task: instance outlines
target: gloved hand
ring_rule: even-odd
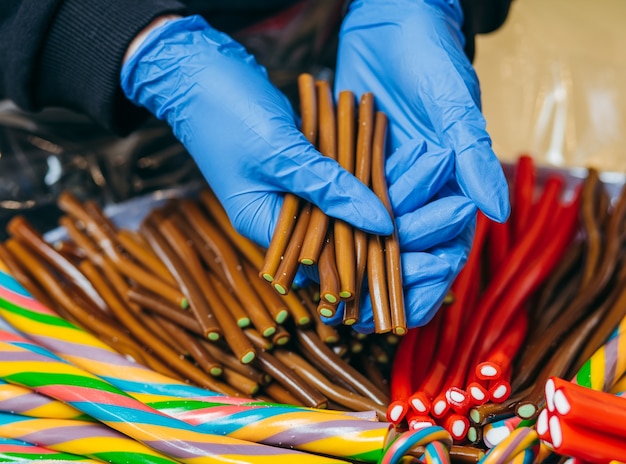
[[[321,155],[298,130],[292,108],[284,95],[269,82],[265,71],[243,47],[228,36],[213,29],[199,16],[170,20],[151,32],[124,64],[121,74],[122,88],[127,97],[136,104],[145,107],[157,117],[168,122],[174,133],[193,157],[207,181],[226,210],[233,225],[239,232],[263,246],[269,244],[282,202],[283,192],[291,192],[319,206],[327,215],[339,218],[357,227],[373,233],[388,234],[392,232],[392,223],[383,205],[373,193],[334,161]]]
[[[454,175],[463,193],[474,202],[479,209],[492,219],[502,222],[508,217],[510,210],[507,184],[500,165],[491,147],[491,143],[480,108],[480,91],[477,77],[463,49],[464,39],[461,29],[463,14],[458,0],[353,0],[341,27],[336,75],[335,91],[351,90],[358,96],[367,91],[373,92],[378,108],[386,113],[389,119],[389,138],[392,151],[413,139],[423,139],[454,151],[455,167]]]
[[[412,141],[406,143],[389,157],[386,164],[386,173],[390,198],[397,228],[401,251],[403,283],[408,328],[421,326],[430,321],[440,306],[455,277],[464,265],[472,245],[477,210],[473,202],[460,192],[453,177],[454,167],[454,156],[451,150],[438,148],[429,143]],[[366,286],[362,291],[359,322],[353,326],[356,331],[370,334],[374,329],[371,301]],[[344,316],[342,304],[334,317],[322,319],[328,324],[339,324]]]

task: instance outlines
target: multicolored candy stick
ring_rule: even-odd
[[[33,462],[42,461],[58,463],[69,462],[77,464],[95,464],[101,462],[87,457],[56,451],[19,440],[4,438],[0,438],[0,462]]]
[[[535,447],[539,444],[537,433],[533,428],[527,427],[521,427],[515,429],[510,435],[503,440],[496,446],[490,450],[486,456],[481,460],[481,464],[491,464],[507,462],[527,449]]]
[[[166,408],[168,414],[175,415],[190,423],[201,424],[202,430],[219,435],[230,436],[249,441],[304,450],[315,450],[320,453],[353,459],[378,460],[393,431],[388,424],[362,420],[346,414],[346,419],[339,419],[338,414],[330,414],[320,410],[269,404],[243,398],[230,397],[189,385],[167,377],[128,360],[93,336],[63,319],[31,297],[10,275],[0,272],[0,314],[11,326],[57,355],[156,409]],[[204,416],[210,407],[219,407],[236,405],[240,408],[225,407],[215,413],[222,418],[215,422],[208,421],[209,416]]]
[[[413,431],[404,433],[394,440],[386,451],[384,457],[380,460],[378,464],[398,464],[408,451],[419,446],[425,446],[425,452],[424,461],[434,464],[450,464],[450,459],[449,452],[453,444],[452,436],[443,428],[439,426],[433,426]],[[444,446],[426,446],[438,442]]]
[[[28,441],[53,451],[96,459],[100,461],[123,464],[172,464],[177,462],[114,430],[98,423],[64,419],[39,419],[13,414],[0,413],[0,436],[12,439]]]
[[[488,448],[492,448],[499,444],[503,440],[508,437],[513,430],[515,430],[522,420],[519,416],[513,416],[508,418],[503,419],[487,424],[483,428],[483,442]]]
[[[281,449],[236,439],[203,433],[196,427],[161,413],[140,402],[101,379],[68,363],[56,360],[54,356],[42,354],[45,350],[33,351],[0,340],[0,377],[8,382],[28,387],[71,405],[117,431],[128,436],[165,455],[185,463],[207,462],[218,463],[245,462],[253,455],[255,462],[276,464],[284,462],[336,463],[342,461],[285,449]]]
[[[626,372],[626,333],[622,329],[626,324],[626,317],[624,317],[617,330],[610,339],[591,356],[579,370],[572,381],[572,382],[585,387],[600,391],[608,391]]]
[[[0,412],[10,412],[32,417],[45,418],[91,420],[86,415],[72,407],[61,402],[35,392],[28,388],[10,384],[0,380]]]

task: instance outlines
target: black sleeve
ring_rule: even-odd
[[[23,109],[35,111],[44,107],[55,106],[69,108],[88,115],[102,125],[117,132],[128,132],[146,115],[123,97],[119,83],[122,59],[129,44],[136,35],[155,18],[164,14],[185,12],[183,4],[176,0],[1,0],[0,8],[0,97],[10,99]]]
[[[466,43],[465,50],[470,59],[473,60],[475,52],[475,35],[492,32],[499,28],[504,22],[508,14],[512,0],[461,0],[464,16],[463,32],[466,38]]]

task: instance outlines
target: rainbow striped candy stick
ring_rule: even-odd
[[[519,426],[522,420],[519,416],[512,416],[510,417],[486,424],[483,428],[483,441],[488,448],[492,448],[509,436],[512,431]]]
[[[497,445],[490,450],[480,462],[480,464],[492,464],[508,462],[526,450],[530,450],[535,454],[539,439],[536,430],[530,427],[518,427],[511,432],[510,435],[503,440]]]
[[[92,458],[100,461],[123,464],[172,464],[177,462],[118,432],[99,423],[64,419],[41,419],[12,414],[0,413],[0,436],[12,439],[28,441],[53,451]]]
[[[425,446],[424,462],[435,464],[450,464],[450,457],[449,452],[453,442],[452,437],[448,431],[439,426],[430,426],[417,430],[409,431],[398,436],[389,446],[379,464],[395,464],[401,461],[402,457],[409,451],[419,446]]]
[[[0,437],[0,462],[29,462],[44,461],[59,464],[66,462],[70,462],[74,464],[93,464],[101,462],[83,456],[55,451],[44,447],[39,446],[19,440]]]
[[[176,381],[128,360],[93,336],[63,319],[35,300],[9,275],[0,272],[0,314],[10,325],[36,342],[77,366],[99,377],[120,389],[134,396],[158,409],[166,407],[169,414],[186,415],[188,421],[202,424],[203,430],[220,435],[233,436],[244,440],[316,452],[338,457],[368,461],[377,461],[388,441],[392,438],[390,424],[366,421],[347,415],[345,420],[338,420],[338,415],[314,409],[269,404],[242,398],[233,398]],[[225,405],[240,405],[238,409],[222,408],[222,419],[214,423],[207,422],[199,413],[190,414],[190,399],[206,402],[203,409]],[[328,438],[331,429],[333,433],[332,439]],[[192,409],[198,410],[197,402]],[[231,417],[224,416],[227,410]]]
[[[71,419],[90,420],[90,418],[74,408],[61,402],[35,392],[28,388],[10,384],[0,380],[0,412],[10,412],[32,417],[44,418]]]
[[[281,449],[236,439],[203,433],[193,426],[161,413],[140,402],[108,383],[68,363],[56,360],[53,355],[46,356],[40,352],[30,351],[0,340],[0,377],[9,382],[24,386],[67,403],[116,430],[164,454],[182,462],[191,463],[202,462],[217,463],[245,462],[255,455],[254,461],[259,464],[268,463],[278,464],[288,462],[317,463],[321,464],[343,462],[338,460],[289,450]]]
[[[626,333],[623,329],[626,325],[626,316],[620,324],[618,332],[616,333],[588,359],[575,375],[572,382],[585,387],[600,391],[609,391],[613,386],[626,372]]]

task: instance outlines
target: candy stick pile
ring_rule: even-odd
[[[458,443],[467,441],[481,447],[492,447],[511,435],[512,431],[531,427],[544,404],[543,387],[550,376],[572,377],[591,355],[612,335],[626,311],[625,276],[623,240],[626,194],[622,193],[613,206],[594,169],[573,192],[564,193],[564,179],[552,173],[540,185],[536,180],[536,171],[531,157],[521,156],[511,177],[512,215],[507,224],[497,224],[478,214],[474,244],[466,265],[451,287],[453,301],[445,305],[427,326],[410,330],[400,343],[392,368],[390,399],[387,418],[392,422],[414,428],[438,424],[447,429]]]
[[[359,304],[363,279],[366,274],[372,303],[375,333],[391,332],[403,336],[407,331],[405,318],[399,244],[396,232],[386,237],[365,234],[336,219],[329,218],[318,208],[291,195],[286,195],[274,235],[267,251],[259,274],[282,296],[289,293],[299,265],[318,265],[320,282],[318,311],[321,316],[333,317],[340,301],[346,304],[343,320],[344,325],[351,325],[359,321]],[[374,96],[369,92],[361,97],[355,116],[355,96],[349,91],[340,92],[336,112],[329,83],[315,80],[311,75],[304,74],[299,77],[299,85],[303,132],[322,154],[338,161],[341,165],[374,191],[393,218],[384,172],[387,119],[383,113],[374,111]]]
[[[306,462],[344,462],[344,458],[351,461],[374,462],[384,458],[396,463],[408,448],[426,444],[423,434],[400,434],[396,445],[390,424],[369,419],[363,419],[337,411],[329,411],[257,402],[224,396],[168,378],[121,356],[88,333],[65,321],[34,300],[7,274],[1,273],[0,315],[18,333],[5,331],[0,332],[0,378],[15,388],[5,389],[0,407],[7,406],[12,414],[0,415],[0,437],[18,440],[60,452],[74,454],[81,460],[85,457],[103,458],[111,462],[240,462],[276,462],[302,459]],[[431,440],[444,444],[427,452],[439,459],[447,459],[451,438],[444,431]],[[81,440],[66,440],[67,436],[80,436]],[[35,444],[26,440],[39,436]],[[292,448],[326,455],[296,451]]]

